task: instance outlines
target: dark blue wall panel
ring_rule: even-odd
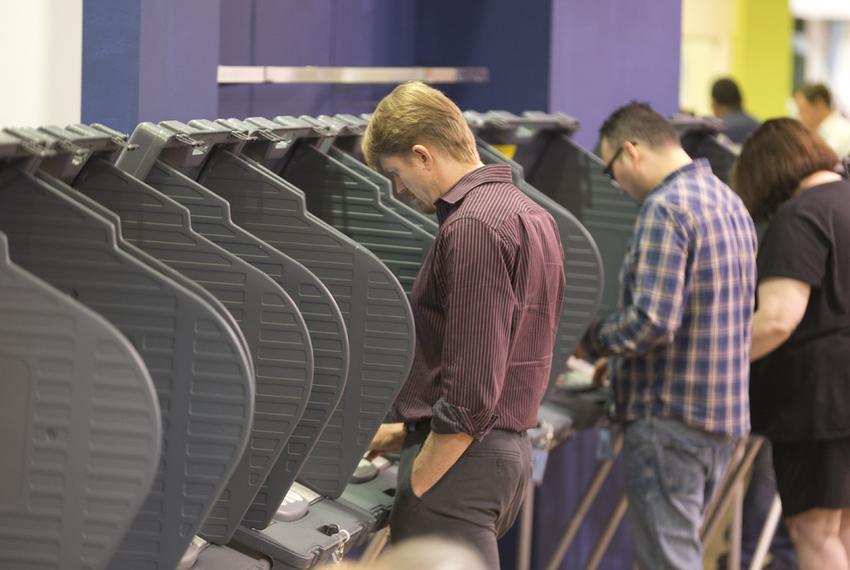
[[[123,131],[131,131],[139,122],[172,119],[214,118],[218,111],[217,65],[219,56],[220,12],[219,0],[97,0],[85,0],[83,18],[82,121],[99,122]]]
[[[577,136],[578,141],[587,147],[594,146],[602,121],[617,107],[635,99],[647,101],[666,116],[678,110],[681,9],[681,0],[655,0],[651,2],[624,2],[620,0],[552,0],[551,83],[549,109],[573,115],[581,121],[582,127]]]
[[[140,19],[140,0],[84,0],[83,11],[82,109],[80,114],[84,123],[99,122],[121,131],[130,131],[137,123],[139,103]]]
[[[295,0],[253,0],[238,2],[225,0],[222,6],[221,31],[221,63],[225,65],[324,66],[404,66],[413,64],[413,55],[415,3],[390,0],[319,0],[306,2]],[[335,85],[257,85],[253,86],[221,86],[219,92],[219,109],[221,115],[239,117],[336,113],[340,112],[359,113],[371,111],[390,86]]]
[[[464,109],[484,111],[494,109],[506,110],[518,113],[527,110],[546,110],[548,105],[550,24],[551,0],[538,0],[520,3],[509,0],[470,0],[462,2],[451,0],[424,0],[417,3],[416,32],[416,64],[426,66],[484,66],[490,69],[490,80],[485,84],[468,84],[449,86],[443,89]]]
[[[143,0],[141,15],[141,56],[139,74],[139,121],[159,121],[173,119],[185,121],[201,118],[217,118],[218,108],[217,85],[217,68],[219,60],[220,12],[220,0]]]

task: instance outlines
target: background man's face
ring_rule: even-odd
[[[612,178],[619,187],[623,191],[634,198],[636,189],[633,184],[631,175],[624,163],[629,159],[620,147],[612,147],[607,139],[603,138],[600,145],[601,159],[608,168]]]
[[[800,94],[795,94],[794,97],[798,110],[799,119],[806,127],[815,131],[825,116],[823,109],[824,105],[819,101],[813,103],[808,101],[805,97]]]

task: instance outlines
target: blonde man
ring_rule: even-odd
[[[441,227],[414,285],[410,300],[418,329],[413,371],[393,407],[399,423],[383,425],[372,443],[372,451],[402,451],[398,488],[390,524],[393,540],[440,533],[468,542],[482,554],[488,568],[499,568],[497,538],[509,530],[519,510],[531,472],[531,447],[525,431],[537,425],[537,411],[547,384],[564,284],[562,249],[554,219],[512,185],[510,168],[505,165],[484,166],[480,161],[473,136],[458,107],[437,90],[417,82],[400,85],[379,104],[366,130],[362,148],[368,162],[394,179],[397,191],[411,194],[424,212],[436,213]]]

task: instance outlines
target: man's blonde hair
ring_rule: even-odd
[[[368,124],[362,142],[362,149],[367,163],[374,168],[380,167],[378,161],[382,157],[409,153],[415,144],[430,143],[439,146],[456,159],[465,162],[478,163],[479,157],[474,137],[460,109],[443,93],[417,80],[399,85],[379,103]]]

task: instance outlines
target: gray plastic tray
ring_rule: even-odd
[[[151,488],[160,459],[161,419],[154,386],[141,357],[126,338],[105,319],[10,261],[5,234],[0,233],[0,368],[3,372],[0,406],[0,445],[4,454],[4,468],[0,470],[0,545],[0,567],[22,569],[103,568],[113,556]]]
[[[344,539],[345,534],[338,531],[344,530],[350,537],[345,544],[346,548],[355,547],[364,542],[368,535],[370,522],[360,513],[335,501],[325,499],[312,503],[307,514],[300,520],[289,522],[274,522],[261,531],[241,527],[234,538],[238,543],[272,558],[274,569],[305,569],[323,565]]]
[[[8,173],[0,188],[0,227],[9,237],[12,254],[17,262],[110,320],[132,342],[144,360],[159,394],[163,426],[163,454],[153,489],[109,566],[118,569],[170,570],[175,567],[235,467],[245,447],[253,414],[254,382],[250,359],[233,330],[215,311],[199,297],[117,247],[119,237],[113,224],[69,196],[76,192],[66,186],[64,191],[22,172]]]
[[[124,236],[132,243],[204,287],[220,300],[236,319],[245,336],[255,364],[257,384],[255,412],[250,445],[203,527],[203,536],[212,542],[227,543],[278,457],[305,408],[313,378],[312,345],[303,319],[288,294],[268,276],[222,249],[192,230],[188,210],[159,192],[104,161],[93,162],[75,180],[76,188],[121,217]]]

